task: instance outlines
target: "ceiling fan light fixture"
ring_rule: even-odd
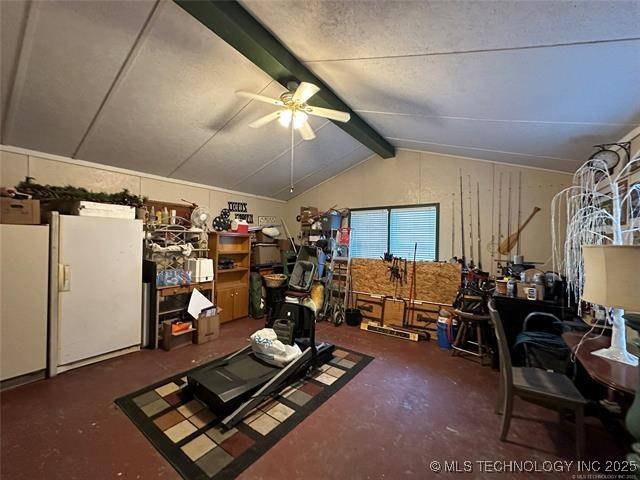
[[[293,117],[293,113],[290,109],[286,109],[281,111],[279,116],[278,118],[278,122],[284,127],[289,127]]]
[[[304,112],[300,110],[296,110],[293,114],[293,127],[294,129],[298,129],[307,121],[308,117],[308,115]]]

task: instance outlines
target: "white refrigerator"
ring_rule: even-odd
[[[74,368],[140,349],[141,339],[142,305],[142,264],[143,230],[141,220],[64,215],[53,212],[51,220],[50,291],[49,309],[50,313],[49,364],[49,376]]]

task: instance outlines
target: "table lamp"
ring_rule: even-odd
[[[624,311],[633,312],[640,312],[640,245],[584,245],[583,250],[583,272],[584,284],[582,296],[582,300],[613,309],[613,321],[611,341],[611,347],[592,352],[592,354],[612,360],[634,366],[638,366],[638,357],[629,353],[626,346],[626,333]]]

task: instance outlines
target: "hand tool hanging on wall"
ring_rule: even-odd
[[[522,231],[536,214],[542,209],[536,206],[530,215],[521,226],[519,226],[516,232],[506,238],[500,245],[498,249],[501,254],[508,255],[509,253],[514,247],[518,241],[519,236]]]
[[[402,274],[399,268],[399,264],[400,260],[399,258],[394,258],[391,269],[391,273],[394,283],[394,298],[397,298],[398,287],[401,282]]]
[[[460,184],[460,207],[461,229],[461,244],[462,250],[461,257],[461,261],[463,268],[466,267],[466,253],[465,244],[464,221],[465,223],[463,208],[463,200],[462,169],[460,169],[460,174],[459,178]]]
[[[518,206],[517,221],[517,225],[520,225],[521,221],[521,210],[522,188],[522,172],[519,172],[518,183]],[[517,245],[517,255],[521,255],[521,249],[520,234],[518,230]]]
[[[412,325],[414,321],[415,309],[415,304],[417,293],[417,287],[416,274],[417,270],[416,265],[417,241],[414,245],[414,251],[412,269],[412,278],[410,288],[410,298],[409,302],[410,312],[410,324]]]
[[[482,271],[481,245],[481,241],[480,218],[480,197],[479,182],[476,182],[477,204],[477,247],[478,251],[477,266]]]
[[[468,193],[469,209],[470,243],[470,255],[469,268],[473,268],[474,258],[474,249],[473,226],[473,209],[471,193],[472,189],[471,184],[471,177],[472,176],[468,175]]]
[[[406,285],[407,273],[407,259],[404,259],[404,267],[403,280],[403,284]]]
[[[389,281],[393,283],[395,288],[394,299],[397,295],[398,287],[406,284],[407,268],[407,260],[400,257],[396,257],[389,253],[385,253],[383,258],[381,257],[385,263],[391,263],[387,267],[389,271]]]

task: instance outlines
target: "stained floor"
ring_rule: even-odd
[[[514,478],[512,474],[481,473],[479,461],[533,460],[540,465],[546,460],[572,460],[574,452],[573,425],[568,422],[559,423],[557,414],[517,401],[508,443],[497,440],[500,418],[493,413],[498,377],[496,372],[464,359],[451,357],[433,342],[416,343],[361,331],[354,327],[318,324],[318,338],[376,357],[371,364],[241,475],[240,479],[412,479],[435,478],[429,467],[432,462],[458,461],[460,471],[471,463],[473,473],[457,474],[462,478]],[[112,402],[116,398],[244,346],[250,334],[263,325],[261,320],[242,319],[223,326],[220,338],[213,342],[169,352],[146,350],[68,372],[55,378],[12,389],[1,394],[1,477],[12,480],[61,479],[174,479],[181,478]],[[589,419],[586,434],[588,459],[620,458],[622,453],[596,419]],[[517,474],[518,478],[570,478],[566,473]],[[439,472],[437,479],[455,476]]]

